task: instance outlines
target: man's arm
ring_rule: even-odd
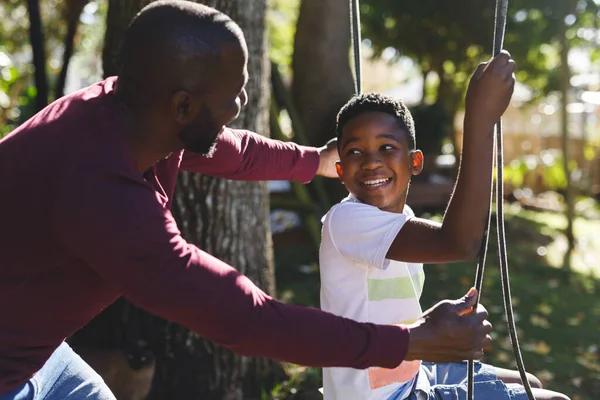
[[[460,261],[475,258],[479,249],[489,207],[492,179],[494,126],[508,106],[514,87],[514,63],[507,53],[502,53],[489,63],[481,65],[472,78],[466,101],[463,147],[459,173],[453,195],[441,224],[418,218],[409,219],[399,232],[388,250],[386,258],[409,262],[431,263]]]
[[[339,366],[361,368],[372,366],[395,367],[403,360],[407,352],[409,333],[405,327],[385,326],[359,323],[314,309],[285,304],[272,299],[236,270],[188,243],[181,237],[171,213],[159,204],[152,189],[136,176],[115,175],[96,178],[87,174],[86,179],[76,176],[61,189],[56,212],[56,236],[62,245],[93,268],[107,283],[137,305],[164,318],[178,322],[203,336],[240,354],[251,356],[261,356],[310,366]]]
[[[189,152],[184,152],[181,165],[181,169],[234,180],[288,180],[306,183],[313,179],[315,175],[320,175],[333,177],[335,173],[334,166],[335,160],[330,156],[331,148],[317,148],[299,145],[292,142],[284,142],[267,138],[252,132],[226,128],[219,137],[216,146],[216,150],[211,158]]]

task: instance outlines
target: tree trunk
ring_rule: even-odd
[[[42,22],[41,20],[39,0],[27,0],[27,5],[30,25],[29,30],[30,42],[32,47],[33,57],[33,62],[35,70],[36,102],[36,108],[38,111],[45,107],[48,103],[48,80],[46,72],[46,62],[45,45]]]
[[[84,329],[88,331],[84,347],[115,347],[127,356],[114,357],[108,362],[92,365],[106,378],[114,378],[109,384],[119,400],[140,399],[225,399],[260,398],[260,391],[272,383],[275,364],[267,360],[241,357],[200,337],[193,332],[176,324],[155,317],[141,310],[124,300],[120,300]],[[176,190],[173,212],[184,237],[191,242],[241,271],[267,292],[274,295],[274,270],[268,218],[268,195],[265,183],[235,182],[192,173],[182,173]],[[248,85],[249,103],[234,125],[268,135],[268,75],[269,71],[265,30],[266,0],[211,0],[202,2],[226,13],[240,25],[246,36],[250,56],[248,68],[250,79]],[[110,0],[107,21],[107,28],[103,58],[105,76],[114,75],[118,72],[117,57],[122,37],[131,19],[150,0]],[[137,394],[127,389],[131,382],[125,382],[125,375],[138,384]],[[111,371],[120,366],[120,373],[111,375]],[[114,338],[110,344],[103,343],[108,336]]]
[[[88,0],[68,0],[66,6],[65,18],[67,23],[67,32],[64,41],[64,49],[62,66],[55,87],[55,98],[63,97],[69,65],[75,48],[75,39],[80,17],[84,7],[87,4]]]
[[[349,60],[350,38],[349,1],[345,0],[303,0],[301,3],[296,31],[292,64],[293,74],[292,95],[309,144],[319,147],[335,136],[336,117],[339,110],[351,97],[354,92],[352,73]],[[337,180],[329,179],[327,183],[331,199],[336,202],[348,193]]]
[[[438,85],[436,97],[436,103],[440,104],[445,112],[448,119],[449,129],[449,137],[451,140],[454,150],[454,155],[456,158],[456,162],[453,169],[453,175],[456,176],[458,172],[460,158],[462,150],[462,136],[457,135],[455,127],[455,121],[456,115],[460,106],[461,97],[462,93],[455,87],[454,83],[445,78],[442,65],[440,65],[436,70],[440,80]]]
[[[568,244],[563,263],[564,269],[570,269],[571,263],[571,257],[575,247],[575,242],[573,230],[574,214],[574,187],[572,183],[571,174],[569,163],[571,158],[570,149],[570,143],[567,108],[571,74],[568,62],[569,45],[566,35],[566,25],[563,18],[558,18],[559,27],[560,55],[561,64],[560,69],[561,116],[562,145],[563,161],[563,166],[566,179],[565,198],[565,213],[567,221],[567,226],[565,232]],[[570,13],[568,10],[569,6],[565,2],[564,7],[564,17]]]

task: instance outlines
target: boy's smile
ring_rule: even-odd
[[[382,112],[369,111],[359,114],[345,124],[339,146],[340,161],[337,165],[338,172],[340,179],[352,195],[356,197],[361,202],[372,205],[386,211],[402,213],[411,176],[421,172],[423,158],[421,152],[410,148],[408,138],[408,132],[401,128],[395,116]]]

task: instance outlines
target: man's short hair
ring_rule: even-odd
[[[187,65],[190,57],[207,59],[201,66],[218,69],[218,59],[223,43],[240,43],[247,52],[242,30],[236,23],[224,13],[205,5],[189,1],[175,0],[160,0],[151,3],[145,7],[136,15],[127,29],[121,50],[121,64],[120,77],[131,79],[141,73],[151,73],[146,75],[157,83],[158,80],[181,80],[187,71],[179,68]],[[192,72],[195,77],[200,73],[198,69],[199,65],[195,65]],[[164,68],[174,68],[168,72]],[[164,75],[179,75],[169,77]]]

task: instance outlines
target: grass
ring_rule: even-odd
[[[598,400],[600,396],[600,221],[589,217],[576,219],[574,227],[579,246],[572,260],[572,272],[561,269],[564,252],[564,236],[561,231],[567,223],[562,215],[524,210],[508,206],[505,215],[511,288],[519,341],[527,370],[539,377],[547,388],[565,393],[575,400]],[[308,243],[275,247],[278,294],[286,301],[318,307],[319,278],[316,263],[316,252]],[[502,291],[497,256],[497,238],[491,236],[481,301],[490,313],[490,320],[494,326],[494,344],[486,353],[484,362],[506,368],[516,368],[504,315]],[[426,284],[421,303],[426,309],[441,299],[460,297],[474,284],[475,263],[426,265]],[[283,399],[319,398],[317,390],[320,386],[320,369],[288,366],[290,379],[280,385],[279,391],[270,398]]]

